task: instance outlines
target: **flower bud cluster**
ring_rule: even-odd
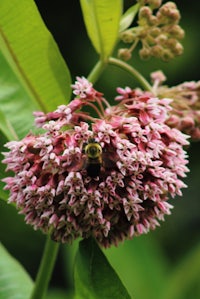
[[[137,0],[138,3],[142,6],[149,5],[152,9],[156,9],[160,7],[162,3],[162,0]]]
[[[143,1],[139,1],[143,6],[139,9],[138,20],[138,26],[130,28],[121,33],[120,37],[123,42],[131,44],[131,47],[126,49],[120,49],[118,53],[119,57],[123,59],[127,60],[131,58],[131,54],[135,47],[140,40],[142,47],[139,52],[141,59],[148,59],[151,57],[156,57],[161,59],[164,61],[168,61],[176,56],[181,55],[183,51],[183,47],[179,41],[184,37],[184,31],[178,24],[180,20],[180,14],[177,8],[175,3],[171,2],[167,2],[158,9],[162,1]],[[154,10],[156,7],[157,11],[154,15]]]
[[[4,153],[5,157],[4,162],[13,175],[4,179],[6,189],[10,191],[9,202],[15,203],[20,212],[25,215],[25,221],[33,227],[51,235],[52,239],[59,242],[70,242],[79,237],[84,238],[93,237],[104,247],[115,245],[122,241],[147,232],[159,225],[159,220],[164,220],[164,216],[170,213],[172,205],[168,203],[168,198],[183,194],[181,190],[185,185],[182,180],[188,170],[187,165],[188,161],[184,146],[188,144],[187,136],[176,129],[170,127],[165,123],[171,108],[169,99],[159,99],[145,92],[137,90],[118,88],[117,104],[111,107],[103,97],[101,93],[97,92],[85,78],[77,78],[77,82],[73,86],[76,97],[68,106],[62,105],[52,113],[35,112],[36,124],[44,129],[43,133],[37,135],[29,134],[24,139],[7,143],[8,152]],[[93,107],[100,117],[95,118],[81,110],[83,106]],[[84,149],[92,143],[92,151],[90,157]],[[99,154],[93,158],[96,144]]]
[[[167,97],[173,99],[171,103],[172,110],[170,111],[169,116],[167,123],[170,127],[176,128],[190,136],[192,140],[196,141],[200,140],[200,81],[197,82],[193,81],[189,82],[185,82],[176,86],[172,87],[161,85],[162,83],[166,79],[164,75],[160,72],[155,72],[150,75],[154,84],[153,90],[158,97]]]

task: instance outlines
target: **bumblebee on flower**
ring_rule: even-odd
[[[46,233],[51,233],[53,239],[60,242],[70,242],[79,237],[85,238],[92,236],[104,247],[117,244],[125,239],[145,233],[159,225],[159,220],[163,220],[165,214],[169,214],[172,207],[168,202],[169,198],[181,194],[181,190],[185,185],[182,180],[188,170],[186,166],[188,162],[186,153],[182,147],[188,144],[187,137],[177,129],[169,127],[166,122],[170,109],[170,100],[166,99],[159,100],[147,93],[137,90],[133,91],[128,89],[118,89],[119,93],[117,106],[110,106],[100,93],[96,91],[86,79],[78,77],[73,87],[76,98],[66,106],[59,106],[56,111],[49,113],[36,112],[36,125],[43,128],[45,132],[39,135],[30,134],[20,141],[10,142],[6,145],[10,151],[6,153],[4,161],[7,165],[7,170],[14,171],[14,176],[4,179],[6,186],[10,191],[9,201],[15,203],[25,217],[26,222]],[[93,117],[80,109],[87,105],[94,108],[98,118]]]

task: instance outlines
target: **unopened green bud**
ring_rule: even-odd
[[[157,15],[161,20],[165,19],[165,23],[172,23],[174,24],[179,22],[180,18],[180,14],[178,9],[177,8],[175,3],[173,2],[168,2],[162,6],[159,10]]]
[[[177,40],[173,38],[170,38],[166,40],[165,45],[166,47],[172,50],[172,49],[176,47],[177,41]]]
[[[167,35],[165,34],[160,34],[156,39],[157,43],[161,45],[165,44],[167,40]]]
[[[163,49],[160,45],[156,45],[152,47],[151,50],[151,55],[155,57],[159,57],[158,58],[162,56]]]
[[[139,52],[140,57],[144,60],[148,60],[151,56],[150,50],[147,48],[142,48]]]
[[[158,23],[157,17],[153,15],[149,17],[151,18],[148,19],[148,25],[151,26],[156,26]]]
[[[161,6],[159,10],[161,14],[166,15],[164,16],[168,16],[170,13],[170,11],[176,9],[177,11],[177,7],[175,3],[170,1]]]
[[[181,13],[177,10],[175,9],[171,11],[169,16],[168,17],[169,21],[172,21],[169,23],[171,23],[175,24],[179,22],[181,17],[180,14]]]
[[[170,26],[170,30],[169,31],[171,36],[172,36],[177,39],[181,39],[184,38],[185,33],[184,31],[179,25],[175,24],[176,25]]]
[[[141,40],[146,38],[148,34],[148,30],[146,28],[140,27],[140,30],[138,32],[137,37]]]
[[[172,49],[173,54],[177,56],[180,56],[183,52],[184,49],[181,43],[177,42],[176,44]]]
[[[153,27],[150,32],[150,35],[155,38],[159,36],[161,33],[161,29],[157,27]]]
[[[152,11],[148,6],[144,6],[140,8],[139,13],[139,20],[143,20],[144,18],[145,22],[147,19],[147,22],[152,15]]]
[[[164,49],[162,52],[161,57],[162,60],[166,62],[167,62],[173,58],[174,58],[174,57],[173,53],[169,50],[168,49]]]
[[[133,33],[132,30],[128,30],[124,31],[123,33],[121,33],[120,37],[123,42],[126,43],[133,43],[133,41],[134,41],[136,37]]]
[[[122,48],[118,50],[118,57],[123,60],[128,61],[132,56],[131,51],[130,53],[129,49],[125,48]]]
[[[151,6],[152,9],[156,9],[160,7],[162,3],[162,0],[150,0],[148,1],[150,6]]]

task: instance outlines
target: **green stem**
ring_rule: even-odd
[[[152,91],[152,87],[151,86],[145,78],[134,68],[128,64],[123,61],[120,60],[112,57],[110,57],[108,61],[109,63],[109,64],[117,66],[121,68],[122,69],[126,70],[128,72],[137,79],[144,88],[145,90]]]
[[[31,295],[30,299],[41,299],[45,296],[51,276],[53,270],[57,255],[59,246],[59,243],[53,242],[48,235],[46,242],[44,251],[43,255],[39,269],[36,279],[35,286]]]
[[[99,60],[96,64],[92,70],[89,74],[87,78],[89,82],[92,82],[93,84],[97,81],[104,69],[106,65],[106,62],[101,60]]]

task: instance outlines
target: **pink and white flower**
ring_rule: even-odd
[[[176,86],[170,87],[161,84],[166,80],[164,74],[160,71],[151,74],[151,78],[153,82],[153,92],[159,97],[167,97],[173,99],[171,103],[171,111],[168,118],[167,123],[170,127],[176,128],[184,133],[188,134],[192,140],[196,141],[200,140],[200,81],[194,82],[196,81],[185,82],[180,84]]]
[[[4,163],[7,164],[7,170],[12,171],[15,176],[4,178],[5,188],[11,191],[9,201],[15,203],[20,212],[25,215],[25,221],[35,228],[51,234],[53,240],[65,243],[70,242],[79,237],[85,238],[92,236],[103,246],[117,245],[121,241],[145,233],[159,225],[159,221],[164,219],[164,214],[170,214],[172,206],[167,200],[181,194],[181,190],[185,185],[182,180],[185,176],[188,169],[186,165],[188,162],[186,153],[183,148],[188,144],[187,137],[177,129],[169,127],[166,123],[170,109],[170,99],[159,99],[139,90],[119,89],[120,94],[116,106],[109,106],[101,93],[96,92],[88,80],[81,78],[73,86],[77,97],[67,106],[63,105],[53,112],[45,114],[41,112],[35,112],[37,126],[42,127],[46,132],[38,135],[29,134],[23,140],[10,142],[5,145],[10,150],[5,153]],[[84,146],[92,138],[102,146],[102,163],[99,175],[92,177],[88,176],[85,165],[86,157]],[[99,117],[95,118],[82,111],[81,107],[96,104],[95,111],[99,111]]]

